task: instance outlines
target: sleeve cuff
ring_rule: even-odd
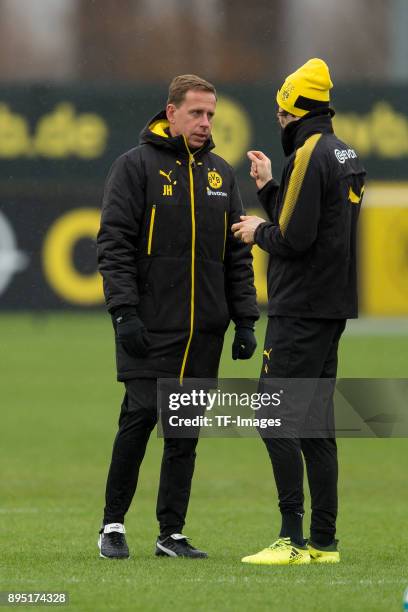
[[[128,305],[119,305],[121,306],[116,306],[109,310],[109,313],[113,316],[121,316],[129,314],[136,314],[137,316],[137,310],[136,306]]]
[[[254,330],[255,326],[255,323],[257,319],[248,317],[249,318],[240,318],[234,319],[235,327],[238,328],[245,328],[249,329]]]
[[[267,221],[266,222],[259,224],[254,233],[254,243],[258,245],[259,246],[261,246],[260,242],[262,239],[262,230],[267,226],[271,225],[271,223]]]

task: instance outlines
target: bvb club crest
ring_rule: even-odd
[[[220,189],[222,185],[222,178],[218,172],[214,171],[209,171],[208,174],[208,182],[211,188],[216,189]]]
[[[287,100],[289,100],[288,99],[294,90],[295,88],[293,84],[289,82],[289,83],[286,84],[286,87],[282,88],[281,93],[282,99]]]

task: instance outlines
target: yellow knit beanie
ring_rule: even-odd
[[[329,91],[333,86],[327,64],[322,60],[318,58],[314,58],[309,60],[294,72],[287,77],[284,83],[277,93],[276,99],[278,104],[281,108],[294,115],[300,117],[304,116],[308,112],[316,108],[321,108],[328,107],[330,98]]]

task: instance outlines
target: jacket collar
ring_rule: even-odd
[[[297,149],[302,146],[307,139],[312,135],[318,133],[333,133],[332,118],[335,112],[332,108],[327,109],[316,109],[311,111],[299,120],[290,123],[281,131],[281,142],[286,156],[291,155]]]

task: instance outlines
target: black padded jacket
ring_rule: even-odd
[[[153,118],[142,132],[139,145],[118,158],[114,163],[107,178],[103,201],[101,225],[97,240],[99,268],[103,277],[106,302],[110,311],[120,306],[135,306],[149,333],[153,344],[146,359],[131,358],[117,345],[118,376],[120,380],[137,376],[175,375],[212,376],[217,369],[224,333],[231,319],[238,323],[258,318],[251,253],[249,248],[234,238],[230,229],[243,213],[241,198],[232,169],[227,162],[210,150],[214,147],[211,138],[197,151],[190,151],[184,136],[170,137],[165,113],[161,112]]]
[[[357,222],[364,190],[365,171],[356,152],[338,138],[333,132],[331,117],[325,110],[310,113],[298,121],[290,123],[284,131],[284,146],[288,155],[283,171],[280,185],[273,179],[258,192],[258,196],[271,221],[259,225],[255,233],[255,243],[270,254],[268,272],[268,314],[273,315],[337,319],[354,318],[358,316],[357,282]]]

